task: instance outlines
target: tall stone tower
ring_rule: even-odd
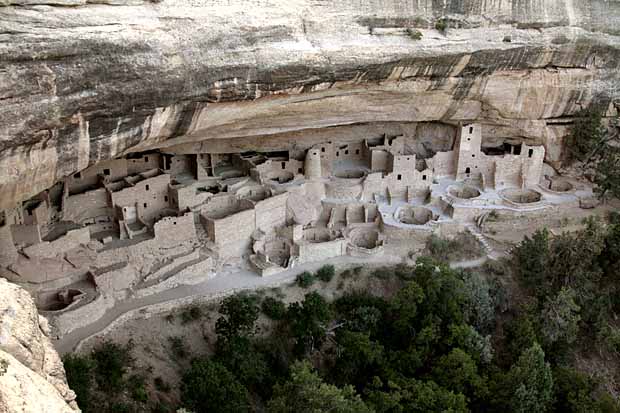
[[[311,180],[321,178],[322,174],[321,163],[321,158],[320,154],[319,149],[315,148],[311,148],[306,154],[304,164],[304,172],[306,180]]]
[[[480,124],[469,124],[462,126],[457,136],[458,143],[457,168],[456,179],[460,180],[468,178],[474,175],[479,175],[480,171],[478,169],[482,152],[481,151],[482,132]]]

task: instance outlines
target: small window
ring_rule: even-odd
[[[175,221],[173,221],[173,225],[176,225],[178,223]]]
[[[522,146],[523,145],[520,144],[513,146],[513,154],[515,155],[519,155],[521,154]]]
[[[168,202],[168,196],[164,196],[164,201],[167,202]]]
[[[303,172],[302,168],[298,168],[298,173],[302,174],[301,173]]]
[[[144,161],[147,162],[148,162],[148,156],[145,156]]]
[[[286,164],[287,163],[283,162],[281,164],[282,169],[285,169],[286,168]]]
[[[534,151],[533,149],[529,149],[528,153],[528,157],[531,158],[532,158]]]
[[[466,175],[467,174],[470,174],[471,172],[470,166],[469,168],[468,166],[465,170]]]
[[[469,134],[472,134],[473,132],[473,128],[471,125],[469,128]]]
[[[323,146],[321,149],[321,152],[325,152],[325,148]]]
[[[467,141],[471,141],[471,138],[467,138]]]
[[[109,176],[110,174],[110,169],[107,168],[103,170],[104,175]]]
[[[397,175],[397,180],[402,180],[402,175],[400,174]]]
[[[337,150],[336,154],[337,158],[339,156],[339,152]]]
[[[360,151],[359,149],[356,149],[355,154],[358,155],[359,155]]]
[[[145,203],[143,204],[144,208],[147,208],[147,203]]]
[[[148,184],[145,185],[145,190],[148,191],[149,191],[150,188]]]
[[[349,151],[347,150],[345,150],[345,155],[348,155],[349,153]]]
[[[426,180],[427,178],[426,174],[425,176],[424,174],[422,177],[422,180]]]
[[[472,154],[472,158],[475,158],[475,154]]]
[[[76,179],[81,179],[81,172],[77,172],[79,173],[75,173],[73,177]]]

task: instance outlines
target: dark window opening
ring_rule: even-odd
[[[81,173],[79,172],[75,174],[74,173],[74,178],[77,179],[81,179]]]
[[[339,156],[339,152],[336,152],[336,156],[338,157]]]
[[[107,168],[103,170],[104,175],[109,176],[110,174],[110,169]]]
[[[176,225],[178,223],[175,221],[173,221],[173,225]]]
[[[475,158],[475,154],[472,154],[472,158]]]
[[[143,204],[144,208],[147,208],[147,203],[145,203]]]
[[[302,174],[301,173],[303,172],[302,168],[298,168],[298,173]]]
[[[532,158],[534,151],[533,149],[529,149],[528,153],[528,157],[531,158]]]
[[[168,196],[164,196],[164,201],[167,202],[168,202]]]
[[[397,180],[401,180],[402,179],[402,175],[400,174],[397,175]]]
[[[522,146],[523,145],[519,144],[513,146],[513,154],[515,155],[519,155],[521,154]]]
[[[356,149],[355,153],[357,156],[360,152],[360,150],[358,149]]]
[[[325,152],[325,148],[323,146],[321,149],[321,152]]]
[[[145,156],[144,161],[147,162],[148,162],[148,156]]]
[[[469,128],[469,134],[472,134],[473,132],[473,128],[471,125]]]
[[[32,216],[32,210],[27,210],[27,212],[28,216]]]
[[[347,150],[345,150],[345,155],[348,155],[349,153],[349,151]]]
[[[470,166],[469,168],[468,166],[465,170],[466,175],[467,174],[470,174],[471,172]]]
[[[148,184],[146,184],[145,187],[146,191],[150,191],[148,190],[150,189]]]
[[[426,174],[425,176],[424,174],[422,177],[423,180],[426,180],[427,178]]]
[[[285,169],[286,168],[286,164],[287,163],[283,162],[281,164],[282,169]]]

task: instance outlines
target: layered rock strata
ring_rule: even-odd
[[[620,0],[456,0],[438,1],[284,0],[166,0],[156,3],[136,1],[36,0],[4,0],[0,12],[0,186],[0,209],[8,208],[91,164],[132,151],[196,142],[209,146],[216,142],[239,150],[256,148],[262,141],[275,139],[281,146],[292,146],[301,132],[374,123],[480,121],[486,137],[499,139],[510,138],[546,145],[548,161],[559,161],[562,155],[559,147],[571,114],[595,101],[615,115],[618,92]],[[435,29],[439,20],[449,27],[444,34]]]

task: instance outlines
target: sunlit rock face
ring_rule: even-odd
[[[75,400],[75,394],[67,385],[64,368],[58,354],[53,347],[48,336],[47,320],[38,315],[35,304],[27,291],[0,278],[0,364],[0,412],[79,412]]]
[[[120,0],[0,0],[0,50],[0,209],[9,208],[89,165],[130,152],[193,143],[221,152],[261,148],[307,147],[328,134],[352,135],[353,128],[375,129],[408,123],[418,140],[442,139],[441,126],[470,120],[481,123],[486,140],[518,139],[547,146],[548,162],[561,160],[561,143],[567,129],[567,118],[595,100],[614,115],[619,98],[620,34],[620,0],[337,0],[164,0],[158,3]],[[450,28],[443,34],[434,29],[437,22],[444,20]],[[441,122],[433,126],[415,127],[420,122]],[[416,29],[423,37],[414,40]]]

